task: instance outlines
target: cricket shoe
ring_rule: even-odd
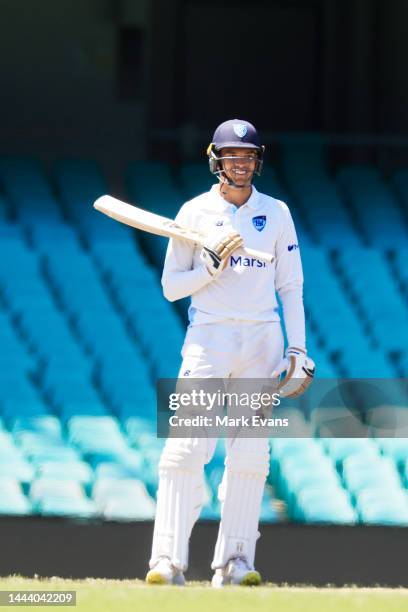
[[[146,576],[145,580],[147,584],[156,585],[172,585],[185,586],[185,579],[183,573],[172,565],[169,558],[165,558],[161,558],[152,569],[150,569]]]
[[[224,569],[217,569],[212,579],[212,587],[217,588],[221,588],[228,585],[257,586],[261,583],[261,577],[259,573],[249,567],[245,559],[241,558],[236,558],[229,561]]]

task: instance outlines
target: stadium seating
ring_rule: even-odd
[[[25,496],[21,486],[21,482],[18,476],[12,474],[3,476],[0,470],[0,515],[27,515],[31,514],[31,505],[27,497]]]
[[[390,188],[382,178],[376,167],[358,165],[360,166],[347,166],[340,169],[337,174],[337,182],[344,196],[350,204],[356,217],[360,227],[365,236],[367,243],[378,248],[398,248],[407,246],[408,234],[402,213]]]
[[[315,242],[328,248],[341,248],[361,245],[361,237],[333,179],[329,175],[325,161],[324,151],[320,142],[304,144],[287,144],[283,149],[282,162],[285,179],[293,195],[294,201],[313,237]],[[336,231],[332,232],[335,226]]]
[[[55,164],[50,178],[37,160],[0,158],[0,414],[0,514],[58,516],[115,520],[152,520],[158,481],[157,464],[165,440],[156,437],[156,377],[176,377],[185,328],[176,309],[161,296],[160,275],[167,240],[139,234],[93,211],[92,200],[108,191],[102,170],[92,161],[62,160]],[[262,177],[256,179],[257,188],[290,203],[299,233],[306,282],[305,293],[309,351],[317,363],[321,380],[341,377],[392,378],[408,372],[407,328],[408,282],[406,258],[408,170],[399,171],[387,182],[374,167],[347,166],[330,175],[323,148],[319,143],[304,145],[288,142],[282,148],[282,164],[277,169],[266,166]],[[270,470],[260,518],[267,523],[287,519],[303,522],[407,525],[408,453],[405,438],[389,438],[380,407],[373,406],[364,424],[343,403],[303,413],[291,408],[290,417],[300,437],[272,438]],[[196,196],[214,182],[205,165],[190,162],[175,170],[161,162],[135,162],[127,169],[129,200],[167,216],[174,216],[183,200]],[[206,500],[200,518],[217,520],[220,510],[217,492],[224,470],[223,445],[218,445],[214,459],[206,468]],[[394,413],[400,433],[407,431],[407,407],[400,405]],[[341,421],[351,437],[333,438],[333,421]]]

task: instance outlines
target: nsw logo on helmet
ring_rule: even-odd
[[[247,134],[248,130],[247,126],[244,124],[239,124],[239,123],[233,125],[233,130],[236,136],[237,136],[240,138],[242,138]]]

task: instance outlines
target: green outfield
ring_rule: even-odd
[[[207,583],[191,583],[187,588],[167,587],[146,587],[142,581],[89,580],[79,581],[64,580],[57,578],[46,580],[27,579],[18,577],[0,578],[0,590],[75,590],[77,594],[77,604],[76,609],[88,612],[145,612],[226,612],[232,610],[236,612],[250,611],[257,612],[341,612],[348,611],[387,612],[408,610],[408,589],[369,589],[353,587],[340,589],[303,587],[278,587],[272,584],[257,588],[228,588],[221,591],[212,590]],[[13,609],[12,605],[3,609]],[[66,606],[66,610],[75,609]]]

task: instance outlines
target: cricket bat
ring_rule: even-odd
[[[202,232],[185,227],[178,224],[172,220],[129,204],[108,195],[105,195],[98,198],[93,205],[95,209],[120,222],[135,228],[157,235],[172,238],[176,238],[200,245],[204,244],[206,240],[206,235]],[[272,263],[274,259],[273,255],[265,252],[243,246],[240,250],[244,251],[245,255],[250,258],[255,258],[267,262]]]

